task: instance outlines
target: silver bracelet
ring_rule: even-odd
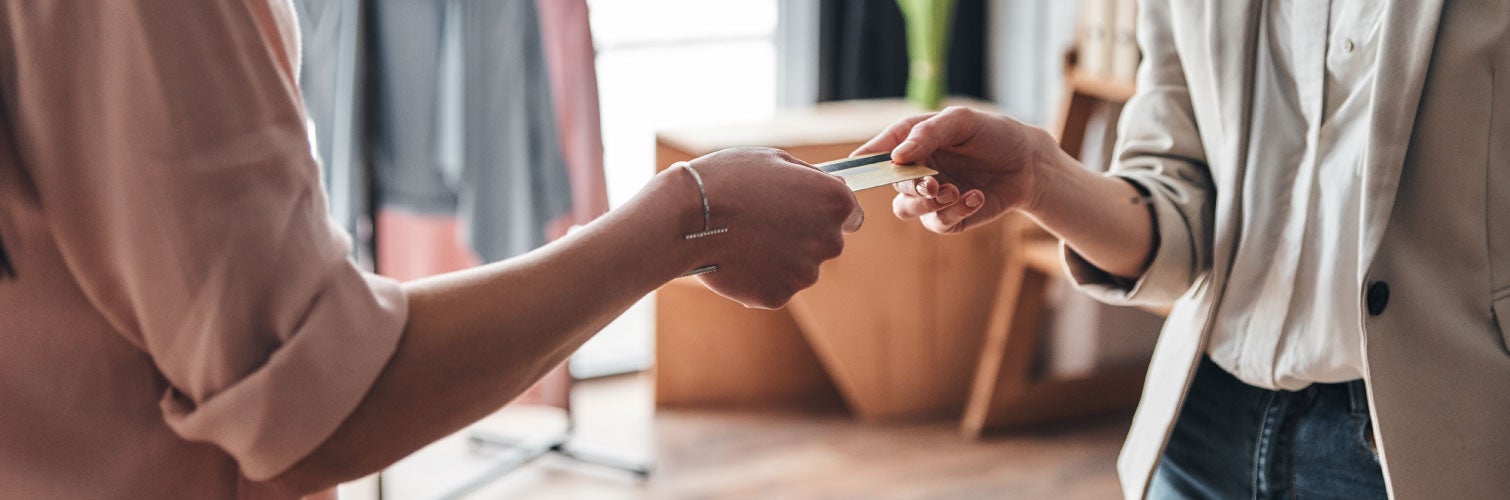
[[[691,174],[697,185],[701,199],[703,210],[703,230],[683,235],[684,241],[702,237],[720,234],[728,232],[728,227],[711,228],[711,210],[704,184],[698,172],[687,162],[683,161],[673,164],[671,168],[683,167]],[[694,276],[718,271],[719,266],[714,264],[697,267],[687,272],[681,276]]]
[[[707,194],[703,181],[697,171],[688,162],[683,161],[673,164],[672,168],[683,167],[690,173],[695,181],[698,188],[702,203],[703,213],[703,230],[698,232],[684,234],[683,239],[688,240],[708,236],[720,234],[728,232],[728,227],[712,228],[710,226],[711,212]]]

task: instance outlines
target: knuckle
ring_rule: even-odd
[[[831,239],[826,248],[823,258],[825,260],[835,258],[842,254],[845,247],[845,241],[843,237],[836,237]]]
[[[905,194],[900,194],[893,198],[893,211],[896,216],[905,220],[916,218],[918,214],[915,208],[914,198]]]
[[[799,277],[798,285],[793,291],[794,294],[796,291],[808,288],[816,284],[820,277],[820,271],[818,265],[811,265],[806,268]]]
[[[909,118],[903,118],[888,125],[881,135],[887,137],[895,137],[906,132],[911,126]]]
[[[941,224],[950,228],[952,232],[957,232],[961,221],[965,218],[965,214],[958,213],[958,211],[949,211],[946,213],[941,213],[939,217]]]
[[[905,136],[906,132],[916,126],[916,124],[926,120],[932,114],[920,114],[900,119],[892,124],[889,128],[890,133],[897,136]]]
[[[893,197],[892,204],[892,211],[897,217],[906,218],[908,214],[906,207],[907,201],[908,199],[906,194],[901,194],[899,193]]]
[[[909,199],[908,208],[914,216],[921,216],[934,213],[941,208],[936,200],[918,197]]]
[[[952,205],[948,207],[942,207],[931,214],[941,225],[952,225],[958,218],[956,211]]]
[[[956,105],[952,105],[947,107],[938,113],[940,116],[952,119],[962,118],[970,115],[974,111],[970,108]]]
[[[765,309],[778,309],[782,307],[788,302],[794,291],[783,289],[777,289],[770,292],[763,298],[761,307]]]
[[[831,217],[838,220],[841,223],[848,219],[849,215],[854,211],[855,207],[854,203],[850,200],[846,198],[841,198],[830,205],[829,210]]]
[[[841,179],[837,182],[832,182],[827,194],[831,201],[827,207],[830,213],[841,218],[847,218],[850,213],[854,211],[857,206],[857,202],[846,184]]]
[[[746,307],[757,309],[773,309],[772,302],[773,294],[769,292],[758,292],[760,293],[753,294],[745,300],[743,302]]]
[[[933,232],[941,234],[949,234],[954,232],[950,225],[945,223],[935,214],[930,214],[927,216],[923,217],[922,222],[925,228]]]
[[[913,127],[912,132],[914,137],[920,136],[925,137],[929,137],[938,132],[939,126],[938,121],[931,119],[920,123]],[[947,116],[941,114],[940,117]]]

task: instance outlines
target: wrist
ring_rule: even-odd
[[[1061,150],[1051,140],[1051,146],[1044,148],[1045,154],[1037,161],[1030,162],[1029,166],[1030,170],[1027,195],[1019,210],[1025,214],[1036,219],[1048,212],[1053,211],[1067,199],[1073,199],[1077,194],[1077,189],[1072,186],[1076,183],[1075,175],[1080,174],[1089,174],[1087,170],[1081,167],[1078,162]]]
[[[674,166],[656,175],[647,186],[643,197],[648,212],[644,217],[658,222],[652,224],[656,246],[669,274],[668,280],[682,275],[691,269],[711,263],[716,249],[716,236],[687,239],[686,235],[704,231],[704,199],[706,187],[700,190],[696,180],[684,167]]]

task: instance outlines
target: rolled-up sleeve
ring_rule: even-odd
[[[1128,101],[1121,114],[1114,165],[1108,175],[1120,177],[1135,185],[1146,197],[1156,228],[1156,250],[1143,274],[1133,279],[1119,279],[1094,266],[1065,245],[1062,249],[1067,273],[1077,288],[1102,301],[1114,304],[1166,305],[1186,293],[1210,266],[1214,190],[1181,63],[1170,28],[1172,19],[1167,0],[1148,0],[1139,3],[1138,38],[1144,59],[1139,68],[1136,95]]]
[[[360,402],[397,347],[406,318],[407,301],[397,283],[360,272],[349,260],[350,241],[329,219],[289,63],[290,56],[269,19],[265,0],[124,0],[101,2],[27,0],[6,2],[0,16],[14,51],[0,55],[0,105],[16,131],[20,161],[33,184],[63,259],[82,292],[119,333],[151,359],[167,386],[160,403],[166,423],[186,440],[212,443],[232,456],[250,480],[268,479],[289,468],[331,435]]]

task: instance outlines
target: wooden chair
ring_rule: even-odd
[[[961,432],[972,439],[994,429],[1130,408],[1138,402],[1146,367],[1115,368],[1072,378],[1056,379],[1043,376],[1037,362],[1044,345],[1043,332],[1046,287],[1052,277],[1062,274],[1057,240],[1029,220],[1019,219],[1012,221],[1017,228],[1006,232],[1015,242],[1004,247],[1013,249],[1003,268],[993,310],[961,424]],[[1065,88],[1056,129],[1062,150],[1078,158],[1083,149],[1087,127],[1099,102],[1123,103],[1134,94],[1133,83],[1092,77],[1077,71],[1074,49],[1065,54]]]

